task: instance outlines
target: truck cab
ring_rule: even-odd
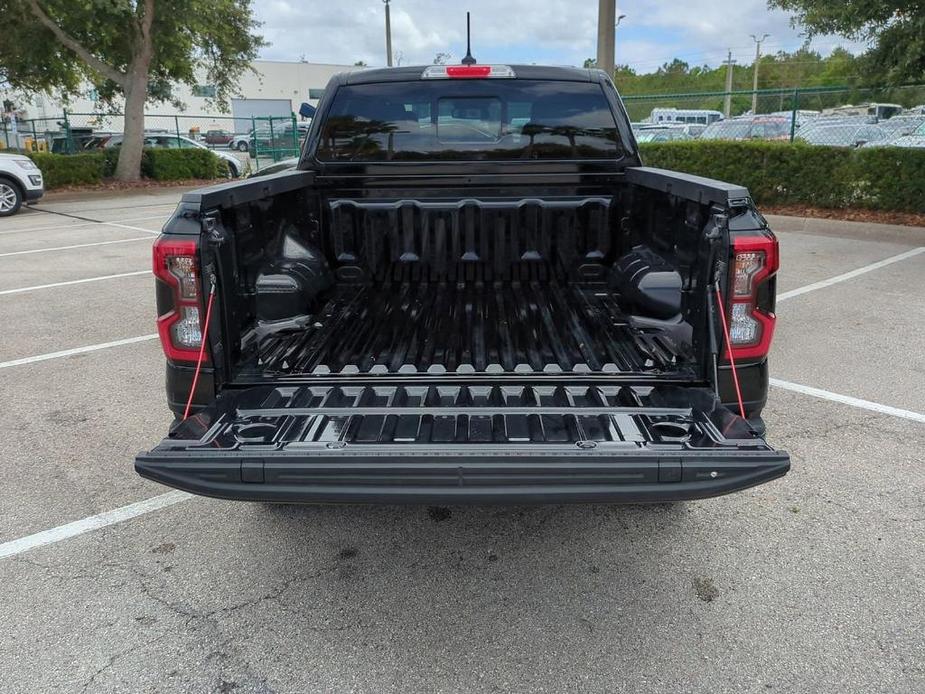
[[[778,252],[776,239],[744,188],[738,185],[647,167],[642,164],[624,107],[611,80],[599,70],[531,66],[461,65],[371,70],[335,76],[326,89],[294,170],[186,193],[154,246],[159,332],[167,361],[167,401],[178,419],[164,440],[136,458],[135,469],[145,477],[195,493],[230,499],[293,502],[449,503],[598,501],[659,502],[716,496],[772,480],[789,471],[789,456],[765,443],[760,415],[767,396]]]

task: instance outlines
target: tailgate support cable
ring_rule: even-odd
[[[183,417],[184,420],[188,418],[204,360],[211,315],[216,289],[214,275],[211,279],[211,286],[208,299],[204,323],[201,338],[201,345],[191,386]]]
[[[727,321],[721,292],[718,280],[714,286],[716,303],[719,309],[720,319],[722,327],[725,344],[731,367],[732,376],[741,417],[745,420],[746,416],[737,371],[732,351],[732,348]]]

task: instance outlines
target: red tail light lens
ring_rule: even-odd
[[[730,281],[732,289],[732,304],[729,319],[729,331],[732,355],[736,361],[765,357],[768,353],[773,336],[776,320],[772,305],[773,298],[761,291],[763,285],[777,272],[779,264],[778,242],[772,234],[751,236],[741,236],[733,238],[733,258]]]
[[[171,297],[166,301],[159,299],[157,325],[162,346],[166,356],[175,361],[197,361],[202,342],[198,258],[196,241],[159,240],[155,242],[153,249],[153,271],[158,280],[166,284]]]

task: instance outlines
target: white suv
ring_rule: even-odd
[[[0,217],[13,215],[19,210],[23,202],[31,202],[40,199],[44,193],[44,184],[41,172],[32,160],[24,155],[0,153]]]

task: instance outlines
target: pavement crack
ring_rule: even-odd
[[[110,656],[105,664],[97,669],[83,684],[80,690],[82,694],[85,694],[101,675],[114,667],[119,660],[133,653],[156,643],[170,636],[171,632],[166,632],[154,638],[145,641],[132,647],[116,653]]]

